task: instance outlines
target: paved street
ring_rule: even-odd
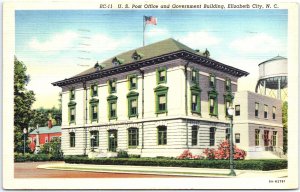
[[[142,174],[138,174],[118,173],[108,173],[94,172],[72,171],[53,170],[43,169],[37,169],[36,167],[39,165],[61,163],[63,162],[27,162],[25,163],[16,163],[14,164],[14,168],[15,178],[163,178],[167,177],[170,178],[179,177],[177,176],[156,175]]]

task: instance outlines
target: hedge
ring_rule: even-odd
[[[194,160],[191,159],[187,160],[170,159],[162,158],[164,159],[156,158],[100,158],[90,159],[86,157],[69,156],[65,156],[64,160],[66,163],[79,164],[87,164],[110,165],[124,165],[147,166],[153,166],[176,167],[184,167],[205,168],[230,169],[229,160],[206,160],[208,159]],[[287,160],[275,159],[277,160],[240,160],[234,161],[235,169],[246,170],[261,170],[265,171],[270,170],[287,169]]]
[[[23,162],[32,161],[36,162],[41,161],[54,161],[63,160],[63,158],[58,158],[49,154],[35,154],[25,153],[25,155],[22,153],[15,153],[14,156],[14,162]]]

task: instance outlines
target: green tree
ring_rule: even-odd
[[[24,139],[23,130],[24,128],[28,130],[30,119],[32,118],[33,114],[31,108],[32,105],[35,100],[35,95],[33,91],[25,89],[30,80],[30,77],[26,73],[27,68],[23,62],[17,60],[15,56],[14,63],[14,151],[17,152],[23,152],[24,146]],[[30,151],[30,150],[27,144],[26,147],[26,151]],[[25,139],[27,142],[27,138],[25,135]]]
[[[48,126],[48,120],[52,119],[52,123],[55,127],[55,125],[61,125],[61,110],[54,107],[50,108],[51,109],[47,109],[40,107],[42,108],[40,108],[33,110],[34,115],[30,122],[30,127],[32,127],[34,131],[34,128],[35,130],[37,124],[41,127]]]
[[[286,154],[288,150],[288,104],[286,101],[283,104],[282,111],[282,115],[283,131],[283,152]]]
[[[62,160],[63,158],[63,153],[61,149],[61,139],[59,137],[56,137],[52,138],[50,142],[43,145],[40,152],[38,153],[46,154],[50,154],[52,159],[55,160]]]

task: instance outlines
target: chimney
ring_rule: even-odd
[[[48,127],[49,129],[53,127],[52,122],[52,120],[48,120]]]

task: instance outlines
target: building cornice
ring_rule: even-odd
[[[120,65],[116,67],[100,70],[95,72],[79,76],[77,76],[66,79],[52,83],[52,85],[61,87],[64,86],[77,83],[84,82],[105,77],[114,75],[120,73],[126,72],[139,69],[143,67],[149,66],[169,61],[177,59],[182,59],[196,63],[213,69],[218,70],[231,75],[237,77],[247,76],[249,73],[245,71],[232,67],[203,56],[183,50],[178,51],[162,55],[144,60],[138,61],[123,65]]]

